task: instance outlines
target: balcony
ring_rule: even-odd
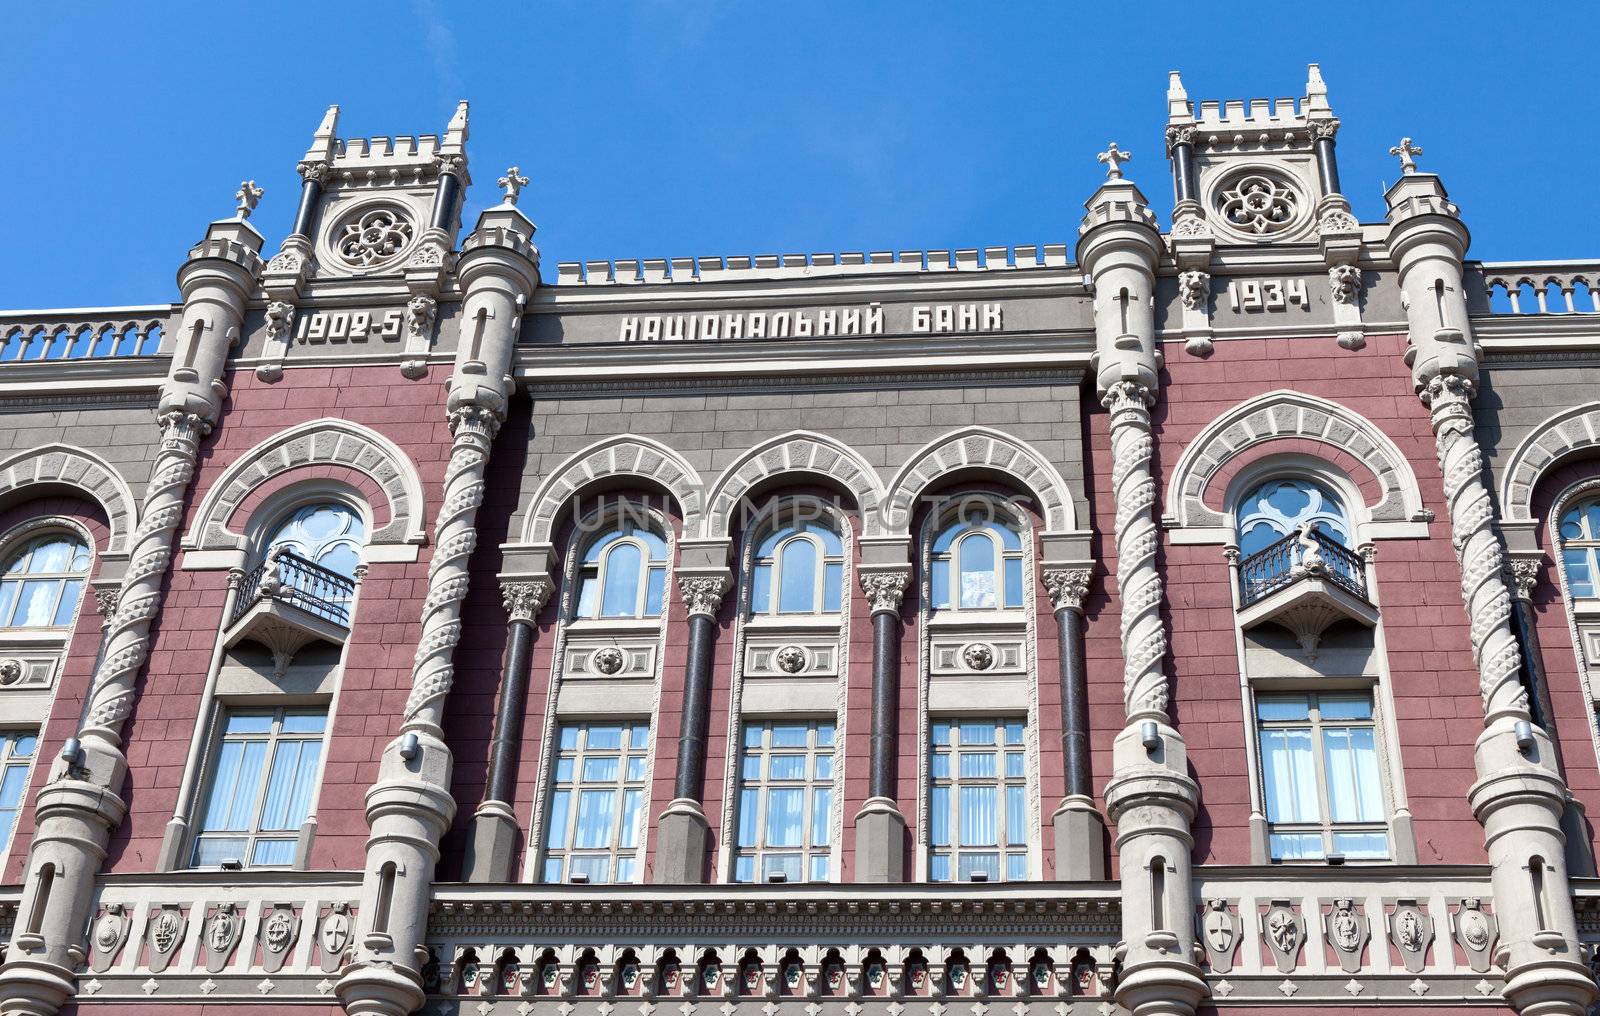
[[[242,580],[224,642],[229,648],[244,640],[256,641],[272,651],[275,665],[274,678],[282,678],[297,651],[314,641],[321,641],[336,646],[342,645],[349,634],[349,610],[356,585],[351,578],[321,566],[280,546]]]
[[[1378,615],[1366,592],[1364,563],[1359,556],[1320,530],[1303,527],[1245,559],[1239,565],[1240,599],[1240,624],[1245,630],[1271,621],[1291,631],[1310,661],[1315,659],[1322,634],[1337,621],[1352,620],[1367,627],[1375,627]]]

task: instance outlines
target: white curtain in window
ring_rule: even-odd
[[[1260,732],[1261,752],[1268,818],[1272,822],[1313,822],[1319,820],[1316,782],[1310,729],[1267,729]]]
[[[1329,727],[1323,731],[1325,764],[1328,778],[1331,819],[1335,822],[1377,822],[1383,820],[1376,751],[1373,729]]]
[[[961,846],[991,846],[998,844],[998,788],[993,786],[959,787]]]
[[[804,844],[804,812],[805,790],[797,788],[783,788],[768,790],[766,842],[768,847],[796,847]]]
[[[614,812],[615,792],[608,790],[582,790],[579,795],[577,827],[573,844],[574,848],[605,848],[611,845],[612,819]]]

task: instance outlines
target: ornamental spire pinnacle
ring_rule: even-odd
[[[1398,145],[1391,148],[1389,154],[1399,157],[1402,175],[1414,175],[1417,171],[1415,157],[1423,154],[1422,147],[1414,145],[1410,137],[1403,137]]]
[[[237,202],[236,209],[236,216],[240,221],[247,220],[256,207],[264,193],[263,189],[252,180],[242,182],[235,196]]]
[[[508,168],[505,176],[500,177],[496,183],[504,190],[504,204],[513,206],[517,204],[521,189],[529,183],[529,178],[520,175],[520,167],[515,165]]]
[[[1117,143],[1112,141],[1106,151],[1098,154],[1097,159],[1100,163],[1107,165],[1107,180],[1122,180],[1121,163],[1131,161],[1132,154],[1119,149]]]

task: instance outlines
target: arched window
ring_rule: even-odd
[[[579,569],[579,593],[575,616],[579,618],[652,618],[660,616],[665,592],[668,551],[666,539],[634,518],[625,518],[603,529],[586,547]]]
[[[352,579],[360,562],[360,551],[365,538],[365,523],[361,516],[349,507],[339,503],[325,502],[305,506],[297,510],[281,524],[268,544],[268,554],[280,547],[314,564]]]
[[[7,559],[0,573],[0,627],[58,627],[72,624],[90,562],[89,547],[80,537],[66,532],[56,532],[31,540]]]
[[[837,612],[841,609],[844,551],[841,535],[826,521],[820,519],[801,522],[796,518],[788,522],[779,519],[771,523],[755,550],[752,568],[750,609],[753,614],[808,614]]]
[[[1241,499],[1237,511],[1239,550],[1247,558],[1308,525],[1348,548],[1351,542],[1351,529],[1339,498],[1321,484],[1302,478],[1280,479],[1262,482]]]
[[[986,504],[977,510],[967,503],[961,512],[938,532],[932,543],[930,566],[931,604],[935,610],[983,610],[1021,607],[1023,602],[1023,557],[1020,527]]]
[[[1596,597],[1597,553],[1600,549],[1600,499],[1591,498],[1576,503],[1562,514],[1558,531],[1564,568],[1570,592],[1574,598],[1591,598]]]

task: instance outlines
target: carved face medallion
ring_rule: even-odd
[[[778,650],[774,657],[775,665],[785,673],[794,674],[798,673],[804,669],[807,663],[807,655],[805,650],[799,646],[793,645],[787,645]]]
[[[597,672],[609,676],[617,674],[622,670],[625,663],[625,656],[622,650],[613,646],[607,646],[596,650],[591,658],[593,667]]]
[[[963,660],[970,669],[977,671],[985,671],[993,667],[995,660],[995,655],[993,647],[985,643],[971,643],[964,647],[962,653]]]

